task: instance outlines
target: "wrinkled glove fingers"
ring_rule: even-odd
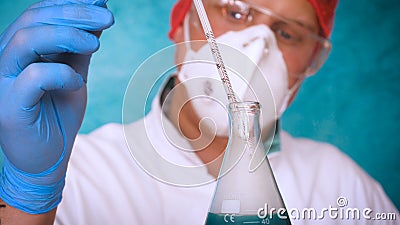
[[[32,5],[29,9],[34,8],[46,7],[49,6],[56,5],[75,4],[85,4],[101,6],[103,7],[109,1],[107,0],[43,0]]]
[[[14,35],[0,57],[0,74],[3,76],[16,76],[30,64],[41,60],[43,55],[66,53],[72,53],[88,55],[96,51],[99,47],[99,39],[94,35],[76,28],[61,26],[47,26],[49,25],[33,28],[28,28],[20,30]]]
[[[0,51],[4,48],[14,35],[17,32],[22,29],[44,25],[67,26],[89,31],[101,31],[113,25],[114,21],[112,13],[107,9],[98,6],[81,4],[70,4],[66,5],[58,5],[39,8],[33,8],[25,11],[5,32],[0,40]],[[41,34],[39,37],[46,38],[45,34]]]
[[[14,83],[12,92],[15,93],[15,101],[22,109],[29,109],[36,105],[45,92],[50,91],[72,91],[79,90],[84,84],[82,76],[74,71],[74,69],[67,65],[58,63],[33,63],[28,66],[17,78]]]
[[[96,31],[103,30],[111,26],[113,22],[113,18],[112,14],[109,10],[102,7],[90,5],[78,4],[70,4],[66,5],[61,5],[30,9],[21,17],[22,26],[34,26],[38,24],[45,24],[58,25],[73,26],[80,29],[91,31]]]

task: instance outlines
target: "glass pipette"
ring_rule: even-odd
[[[229,101],[230,103],[234,103],[238,101],[237,100],[234,94],[234,92],[230,81],[224,64],[213,32],[203,5],[202,1],[200,0],[193,0],[205,34],[207,40],[211,49],[212,54],[216,63],[217,68],[226,93]]]

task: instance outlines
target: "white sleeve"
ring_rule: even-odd
[[[296,220],[292,220],[293,224],[321,224],[321,222],[331,224],[399,224],[399,213],[382,188],[383,187],[364,171],[352,160],[335,147],[325,143],[317,142],[307,139],[300,139],[292,137],[286,133],[282,132],[281,137],[282,145],[282,149],[280,153],[276,155],[276,159],[272,158],[271,163],[279,187],[286,205],[289,210],[294,208],[300,210],[311,208],[316,209],[317,214],[322,215],[321,211],[325,208],[337,208],[339,213],[352,214],[351,209],[356,209],[360,211],[360,219],[346,219],[347,215],[339,215],[337,219],[331,219],[329,215],[325,215],[323,220],[303,220],[303,217]],[[377,220],[380,215],[394,215],[397,219],[385,220]],[[363,210],[367,210],[371,208],[371,212],[366,216],[362,215]],[[371,219],[367,218],[369,215]]]

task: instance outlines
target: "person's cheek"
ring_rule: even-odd
[[[294,51],[286,49],[282,49],[283,53],[283,57],[285,61],[287,67],[289,78],[289,88],[290,88],[299,80],[297,79],[302,79],[311,62],[312,53],[309,51]]]
[[[285,61],[288,72],[288,78],[289,88],[293,86],[296,83],[299,71],[300,71],[300,64],[302,63],[299,63],[297,58],[290,54],[285,54],[287,53],[283,54],[284,61]]]

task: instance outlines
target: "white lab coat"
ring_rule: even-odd
[[[179,179],[191,179],[194,175],[170,171],[163,171],[161,164],[157,171],[158,162],[149,157],[148,165],[153,166],[152,170],[145,171],[133,158],[130,150],[134,149],[137,154],[146,154],[153,149],[157,149],[161,155],[181,165],[189,166],[198,165],[199,159],[187,152],[176,150],[164,135],[164,131],[182,145],[189,148],[191,147],[170,124],[162,124],[160,119],[161,111],[158,98],[154,99],[151,112],[144,118],[125,127],[129,146],[125,140],[124,127],[118,124],[108,124],[87,135],[79,135],[76,140],[66,178],[66,184],[63,194],[63,200],[58,209],[55,224],[86,225],[115,224],[121,225],[128,224],[166,224],[177,225],[182,224],[203,225],[209,208],[215,187],[215,182],[193,187],[181,187],[161,182],[176,176],[184,176]],[[285,204],[288,210],[315,208],[318,213],[324,208],[334,207],[339,208],[336,201],[340,197],[346,197],[348,207],[363,209],[368,208],[373,209],[372,218],[377,213],[396,213],[397,221],[388,221],[341,219],[332,219],[327,215],[321,220],[297,218],[292,220],[292,224],[399,224],[399,213],[384,192],[381,186],[368,175],[348,157],[331,145],[306,139],[297,139],[282,131],[280,135],[281,143],[281,150],[268,156]],[[213,180],[205,170],[200,169],[194,173],[203,179]],[[161,171],[167,175],[161,179],[157,179],[152,175]],[[296,211],[290,211],[295,218]]]

